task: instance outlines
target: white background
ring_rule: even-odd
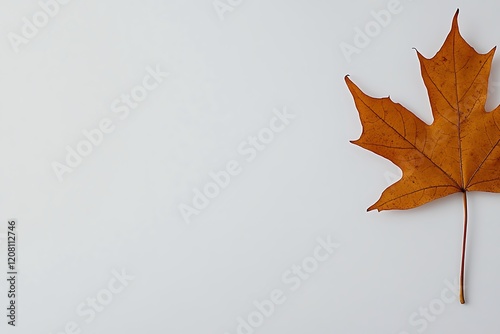
[[[468,242],[466,304],[444,303],[440,294],[458,277],[462,227],[462,205],[460,193],[409,211],[365,212],[399,173],[399,169],[386,160],[347,142],[360,134],[361,128],[356,109],[343,80],[346,73],[369,95],[392,97],[430,124],[431,115],[414,48],[427,57],[433,56],[448,34],[453,14],[460,7],[459,22],[462,34],[480,53],[500,44],[498,17],[500,5],[497,1],[461,1],[401,0],[401,11],[349,61],[340,50],[341,42],[353,44],[356,27],[362,29],[375,18],[369,13],[387,8],[387,0],[341,1],[258,0],[238,2],[221,19],[210,0],[182,1],[72,0],[15,53],[7,34],[21,34],[24,16],[29,19],[41,9],[37,1],[0,1],[0,192],[0,233],[5,233],[8,217],[19,220],[19,270],[18,327],[6,325],[7,285],[3,277],[0,284],[1,333],[64,333],[68,323],[75,322],[82,333],[237,334],[238,317],[245,318],[257,309],[252,302],[265,300],[275,288],[284,291],[286,298],[254,333],[354,333],[398,334],[409,333],[497,333],[499,324],[500,298],[498,194],[474,193],[469,196],[470,226]],[[192,205],[195,188],[200,189],[210,181],[209,172],[222,170],[231,159],[239,162],[243,171],[187,224],[178,210],[180,204]],[[103,118],[111,118],[116,129],[59,183],[51,163],[65,161],[67,145],[74,147],[85,138],[81,131],[95,129]],[[158,66],[171,75],[122,121],[111,109],[112,102],[141,83],[147,68]],[[269,125],[274,110],[285,108],[297,117],[249,164],[236,147]],[[341,246],[293,291],[281,275],[313,254],[318,239],[330,237]],[[106,289],[115,269],[135,277],[90,323],[76,312],[77,306]],[[496,86],[488,100],[489,110],[500,102],[500,89]],[[490,82],[500,81],[500,64],[494,59]],[[5,240],[0,240],[2,269],[6,267]],[[427,319],[420,314],[431,306],[435,312]]]

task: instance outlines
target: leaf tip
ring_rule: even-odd
[[[458,21],[459,9],[458,7],[455,13],[453,18],[452,27],[454,27],[458,28]]]
[[[414,47],[411,49],[415,50],[416,53],[418,58],[420,61],[426,59],[428,59],[422,55],[418,50],[418,49]]]
[[[363,145],[360,145],[359,141],[361,140],[359,139],[355,140],[351,140],[349,141],[350,143],[355,145],[363,147],[361,146]]]

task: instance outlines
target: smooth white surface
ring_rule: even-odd
[[[19,219],[20,247],[19,324],[16,329],[8,328],[2,311],[1,333],[63,333],[68,323],[75,322],[83,333],[237,333],[238,319],[255,311],[254,300],[263,301],[275,289],[284,291],[286,298],[254,333],[318,333],[390,333],[497,333],[500,290],[498,194],[472,193],[469,198],[470,220],[467,260],[467,306],[454,301],[422,323],[422,308],[437,307],[447,281],[458,278],[462,225],[462,202],[459,194],[404,212],[365,212],[400,170],[388,161],[347,142],[359,136],[361,125],[343,79],[346,73],[370,95],[390,96],[430,123],[431,115],[413,46],[428,57],[434,55],[447,35],[455,9],[460,8],[459,24],[464,37],[481,53],[500,43],[497,1],[461,1],[401,0],[402,10],[349,63],[340,50],[340,43],[353,43],[356,27],[364,28],[373,18],[369,12],[385,9],[390,1],[262,1],[243,1],[221,21],[211,0],[199,1],[71,1],[16,54],[7,37],[8,32],[20,33],[23,19],[41,10],[37,1],[0,1],[0,133],[0,234],[5,232],[8,217]],[[51,167],[53,161],[64,162],[67,144],[74,148],[83,138],[82,130],[95,128],[103,118],[112,118],[116,129],[60,183]],[[191,203],[194,188],[201,188],[210,181],[209,172],[222,170],[231,159],[239,162],[243,171],[187,225],[177,206]],[[110,109],[112,101],[141,83],[147,68],[158,65],[171,75],[122,121]],[[274,108],[286,108],[297,117],[249,164],[237,150],[238,145],[270,124]],[[318,239],[329,236],[342,245],[293,292],[281,275],[313,254]],[[88,323],[76,311],[79,305],[108,287],[113,270],[124,270],[136,278]],[[498,84],[487,101],[490,108],[500,102]],[[493,61],[491,82],[500,80],[499,59]],[[7,303],[5,279],[0,280],[0,305]],[[2,269],[5,265],[5,240],[0,240]]]

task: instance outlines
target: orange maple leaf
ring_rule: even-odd
[[[460,275],[460,302],[465,303],[463,285],[467,223],[467,191],[500,192],[500,106],[487,113],[485,107],[488,85],[488,79],[495,48],[485,54],[479,54],[464,40],[458,29],[458,9],[453,19],[451,30],[441,48],[434,57],[427,59],[417,51],[422,77],[428,93],[434,121],[431,125],[425,123],[400,104],[394,102],[389,98],[374,98],[365,94],[346,76],[345,80],[357,107],[363,128],[360,138],[351,142],[390,160],[402,169],[402,178],[387,188],[376,203],[369,207],[368,211],[373,210],[410,209],[451,194],[459,192],[463,192],[464,210],[464,229]]]

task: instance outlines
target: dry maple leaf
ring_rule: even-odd
[[[360,138],[351,142],[390,160],[402,169],[402,178],[387,188],[376,203],[369,207],[368,211],[373,210],[410,209],[442,197],[459,192],[463,192],[464,220],[460,274],[460,303],[465,303],[463,290],[465,251],[467,227],[467,191],[500,192],[500,106],[487,113],[485,107],[488,85],[488,79],[495,48],[485,54],[479,54],[463,39],[458,30],[458,9],[453,19],[451,30],[441,48],[434,57],[427,59],[417,52],[424,83],[427,89],[434,119],[431,125],[425,123],[400,104],[394,102],[389,98],[374,98],[366,95],[346,76],[345,80],[356,104],[363,128]]]

